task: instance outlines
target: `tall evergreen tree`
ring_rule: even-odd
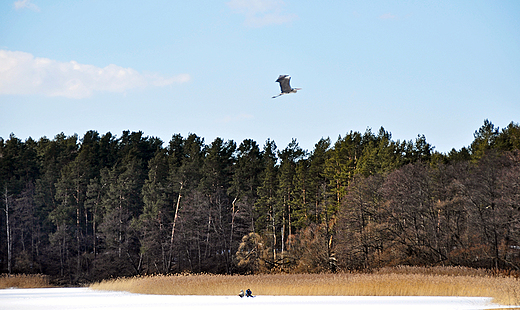
[[[358,162],[357,161],[356,173],[361,174],[366,177],[376,174],[386,174],[396,169],[401,165],[400,158],[399,159],[401,151],[400,144],[391,140],[391,134],[381,127],[377,136],[375,136],[370,132],[365,133],[364,139],[365,141],[362,155]]]
[[[264,144],[262,161],[263,165],[263,170],[260,176],[260,185],[258,188],[258,199],[255,205],[255,215],[256,219],[255,224],[255,231],[266,236],[268,247],[272,249],[271,262],[271,267],[277,259],[276,254],[278,244],[277,237],[276,221],[275,216],[277,212],[276,205],[276,191],[278,186],[277,179],[278,169],[276,151],[277,148],[275,142],[268,139],[265,145]]]
[[[199,215],[197,202],[200,195],[198,190],[202,175],[201,170],[204,161],[205,153],[204,139],[192,133],[185,139],[178,135],[173,136],[168,148],[169,162],[169,178],[172,189],[174,205],[172,205],[172,213],[173,220],[170,237],[170,246],[173,252],[176,256],[170,260],[175,262],[177,272],[185,269],[196,270],[194,266],[198,266],[198,271],[201,272],[201,265],[202,257],[199,245],[199,239],[200,232],[197,218]],[[183,236],[177,239],[177,235]]]
[[[143,166],[139,159],[127,156],[121,164],[112,168],[107,176],[108,180],[102,180],[103,183],[108,183],[108,187],[102,203],[104,208],[103,222],[99,225],[101,241],[100,247],[102,247],[104,252],[103,256],[105,267],[105,272],[119,274],[127,276],[135,274],[139,272],[141,266],[140,261],[138,238],[135,231],[132,226],[132,219],[138,217],[142,211],[142,188],[144,181],[144,175]]]
[[[232,141],[225,142],[220,138],[216,138],[207,149],[206,157],[203,164],[202,173],[201,188],[207,200],[207,235],[216,239],[206,238],[207,247],[211,249],[209,253],[223,253],[216,258],[224,260],[220,262],[225,268],[226,272],[230,272],[231,264],[231,260],[230,253],[236,252],[236,248],[231,250],[228,237],[231,233],[232,212],[232,200],[228,197],[227,193],[231,183],[233,165],[235,160],[234,155],[236,144]]]
[[[497,138],[499,134],[499,128],[496,128],[487,118],[483,124],[478,130],[474,132],[474,140],[470,146],[470,151],[473,159],[477,160],[484,156],[486,151],[492,149],[495,145]]]
[[[143,187],[143,212],[139,217],[139,222],[137,227],[140,233],[141,254],[144,258],[146,273],[168,273],[171,265],[172,249],[169,245],[170,238],[171,208],[172,204],[171,197],[171,190],[168,179],[169,175],[168,166],[168,159],[166,155],[166,150],[156,152],[156,156],[149,161],[149,168],[148,177]]]
[[[275,214],[281,226],[280,228],[281,250],[283,254],[286,245],[286,241],[288,242],[287,247],[290,247],[290,239],[286,238],[292,235],[293,229],[293,213],[297,204],[295,195],[296,187],[296,169],[298,162],[303,159],[306,154],[299,146],[296,140],[294,138],[291,143],[283,150],[278,153],[278,157],[280,158],[280,164],[278,170],[277,212]],[[301,215],[301,210],[296,209],[296,214]],[[296,218],[296,222],[301,219]]]
[[[258,194],[256,190],[260,184],[259,177],[262,170],[262,154],[257,143],[250,139],[245,139],[239,146],[237,150],[236,161],[234,166],[232,179],[228,192],[232,200],[231,217],[230,248],[234,249],[238,248],[240,241],[242,237],[254,231],[254,205],[257,200]]]
[[[315,146],[313,151],[310,156],[310,161],[308,171],[308,177],[310,185],[308,189],[309,194],[307,195],[309,202],[312,202],[312,209],[313,221],[319,225],[324,219],[324,212],[326,209],[326,203],[328,199],[328,185],[330,181],[325,174],[327,160],[330,154],[330,147],[331,143],[329,138],[326,139],[321,139]]]

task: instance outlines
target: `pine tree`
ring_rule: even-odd
[[[260,177],[260,185],[258,188],[258,199],[255,205],[255,232],[266,236],[267,246],[272,249],[271,264],[273,264],[276,260],[277,239],[276,234],[277,234],[275,217],[277,211],[276,206],[277,175],[278,171],[276,152],[276,145],[274,141],[268,140],[264,146],[262,159],[263,165],[263,170]]]
[[[477,160],[484,156],[485,152],[490,149],[494,148],[497,139],[499,134],[499,128],[495,128],[494,124],[492,124],[487,118],[482,125],[478,130],[474,132],[474,140],[469,147],[473,160]]]
[[[290,239],[286,237],[292,236],[293,232],[293,213],[296,206],[297,206],[295,194],[296,188],[296,168],[299,161],[303,159],[306,154],[299,146],[294,138],[291,143],[283,150],[278,153],[278,157],[280,158],[280,165],[278,170],[277,211],[275,215],[278,219],[281,225],[280,238],[281,236],[281,249],[282,255],[285,250],[286,242],[287,240],[287,248],[290,248]],[[300,210],[296,209],[298,215]],[[298,217],[296,221],[300,220]]]
[[[259,178],[262,168],[262,155],[259,147],[257,143],[250,139],[245,139],[239,146],[237,150],[236,160],[233,171],[232,181],[228,190],[228,194],[232,200],[231,217],[230,247],[234,252],[238,247],[242,237],[254,231],[254,206],[258,196],[256,190],[259,185]]]
[[[138,227],[140,234],[140,242],[141,248],[140,253],[146,263],[146,273],[167,273],[170,271],[172,252],[173,248],[170,245],[170,227],[172,220],[170,216],[172,202],[168,179],[168,159],[166,155],[166,151],[163,150],[156,153],[155,157],[150,160],[149,167],[148,177],[143,187],[143,213],[139,216]]]
[[[328,157],[330,154],[329,150],[331,144],[330,139],[322,139],[315,145],[314,149],[309,158],[310,162],[308,166],[308,177],[310,185],[308,188],[309,195],[304,196],[309,198],[309,203],[312,203],[312,211],[311,211],[313,222],[318,224],[322,223],[324,216],[325,206],[328,199],[328,185],[330,181],[325,174],[326,165]]]
[[[208,237],[205,241],[207,248],[211,249],[210,253],[224,253],[216,258],[224,260],[218,265],[224,265],[226,272],[230,272],[231,262],[230,253],[235,252],[230,247],[228,235],[229,237],[231,233],[232,211],[232,200],[228,197],[227,193],[231,183],[232,171],[235,159],[234,154],[237,145],[232,141],[225,142],[220,138],[216,138],[207,149],[207,153],[204,162],[202,170],[201,188],[206,198],[208,209],[206,210],[207,222],[207,233]],[[214,238],[212,241],[210,235]]]

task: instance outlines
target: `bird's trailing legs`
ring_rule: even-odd
[[[301,90],[301,88],[292,88],[290,92],[283,92],[279,94],[272,97],[272,98],[276,98],[282,95],[291,93],[295,93],[299,90]]]

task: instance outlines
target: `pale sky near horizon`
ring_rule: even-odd
[[[511,122],[520,123],[520,1],[297,1],[293,0],[153,1],[108,1],[2,0],[0,4],[0,137],[8,139],[11,132],[21,139],[46,137],[51,138],[60,133],[82,137],[88,129],[120,136],[123,130],[143,131],[145,135],[158,137],[167,143],[173,134],[197,134],[209,144],[217,137],[238,143],[251,137],[262,146],[267,139],[274,140],[280,150],[284,148],[295,137],[302,148],[311,151],[321,138],[330,137],[332,143],[352,130],[364,133],[368,127],[376,134],[381,126],[391,133],[393,140],[414,140],[420,134],[438,151],[447,152],[467,146],[473,141],[473,133],[488,119],[497,127],[504,128]],[[280,74],[291,74],[291,87],[302,87],[300,92],[271,99],[281,91],[275,81]]]

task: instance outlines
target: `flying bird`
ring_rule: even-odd
[[[292,78],[288,75],[280,75],[276,81],[274,82],[278,82],[280,84],[281,92],[280,94],[272,97],[273,98],[275,98],[285,94],[294,93],[295,93],[299,90],[301,90],[301,88],[291,88],[290,83],[290,79]]]

